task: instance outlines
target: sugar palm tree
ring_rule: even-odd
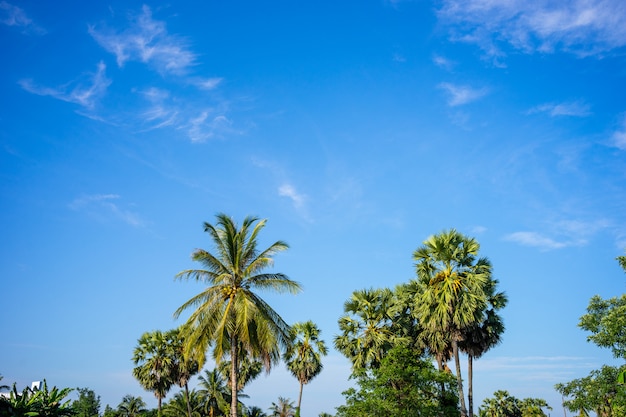
[[[463,331],[463,338],[459,343],[459,348],[468,355],[468,411],[469,417],[473,417],[473,360],[479,358],[485,353],[500,343],[505,329],[503,321],[497,312],[505,306],[508,301],[506,295],[502,292],[496,292],[497,280],[490,279],[486,286],[485,292],[487,296],[487,301],[488,309],[485,313],[484,320],[476,323]]]
[[[334,346],[345,356],[351,360],[353,372],[361,372],[366,369],[379,367],[384,354],[391,346],[393,335],[390,329],[392,325],[390,311],[393,295],[389,289],[365,289],[356,291],[352,294],[351,298],[345,302],[344,307],[345,315],[338,320],[339,327],[342,333],[334,338]]]
[[[461,416],[466,417],[467,413],[462,382],[458,344],[462,337],[462,331],[481,320],[486,306],[485,288],[491,273],[491,265],[486,258],[476,259],[480,246],[476,240],[451,229],[430,237],[413,254],[416,265],[418,279],[423,286],[423,291],[417,304],[417,313],[423,328],[428,332],[441,335],[440,340],[444,339],[444,335],[449,335],[456,369]]]
[[[288,398],[280,397],[278,399],[278,403],[273,402],[270,408],[271,414],[272,417],[294,417],[296,412],[292,401],[291,402]]]
[[[262,360],[267,370],[279,359],[281,347],[286,346],[289,341],[290,327],[255,291],[269,290],[296,293],[300,291],[300,285],[283,274],[262,272],[273,264],[273,255],[289,248],[285,242],[277,241],[264,250],[257,249],[257,237],[267,222],[254,217],[246,217],[240,228],[231,217],[218,213],[216,225],[204,222],[204,230],[208,232],[215,246],[215,254],[202,249],[196,250],[192,255],[193,260],[201,263],[204,269],[191,269],[180,272],[176,278],[194,279],[207,285],[206,289],[186,302],[174,312],[174,317],[178,317],[185,311],[194,308],[185,325],[186,353],[194,349],[204,352],[212,345],[217,363],[229,357],[231,361],[231,417],[237,417],[237,393],[239,370],[238,358],[240,345],[253,357]]]
[[[295,323],[292,327],[292,334],[293,340],[286,350],[284,359],[289,370],[300,383],[299,395],[296,410],[296,416],[300,415],[303,386],[307,384],[321,372],[323,368],[321,357],[327,355],[327,349],[324,341],[319,338],[320,332],[319,328],[311,321]]]
[[[215,417],[224,415],[224,410],[226,410],[230,401],[230,393],[222,377],[222,375],[216,368],[211,371],[205,370],[205,375],[198,376],[200,389],[199,393],[203,399],[204,405],[204,412],[210,417]]]
[[[137,397],[130,395],[125,395],[117,408],[118,411],[122,417],[137,417],[142,413],[146,411],[146,405],[141,397]]]
[[[161,416],[162,406],[162,400],[175,382],[175,351],[174,346],[171,340],[172,334],[158,331],[146,332],[141,336],[135,349],[132,360],[136,366],[133,370],[133,375],[146,390],[153,392],[158,401],[158,415]]]

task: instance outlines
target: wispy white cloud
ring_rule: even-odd
[[[478,100],[487,94],[488,90],[484,88],[480,89],[473,88],[465,85],[458,85],[444,82],[439,84],[438,87],[446,92],[448,96],[448,105],[453,107],[463,105]]]
[[[456,64],[455,62],[450,60],[447,58],[440,55],[434,55],[432,59],[434,64],[443,69],[450,71],[453,69]]]
[[[527,112],[528,114],[539,113],[546,113],[553,117],[560,116],[566,116],[585,117],[591,115],[590,106],[584,102],[578,101],[569,101],[571,102],[553,103],[545,103],[531,109]]]
[[[626,150],[626,114],[622,114],[621,126],[616,130],[615,130],[612,136],[612,142],[614,146],[622,150]]]
[[[68,205],[70,209],[77,211],[84,211],[100,219],[110,217],[116,218],[136,228],[144,227],[145,223],[138,214],[121,207],[116,203],[121,197],[116,194],[95,194],[91,195],[84,195],[75,199]]]
[[[486,0],[444,0],[438,14],[442,22],[449,27],[453,40],[476,43],[492,58],[503,54],[498,44],[506,43],[516,49],[529,53],[535,52],[550,53],[560,49],[580,56],[599,55],[626,45],[626,10],[622,0],[530,0],[510,0],[506,1]]]
[[[32,19],[28,17],[24,10],[5,1],[0,1],[0,23],[7,26],[21,28],[28,33],[43,34],[47,32],[38,25],[34,23]]]
[[[218,85],[222,83],[223,79],[224,78],[216,77],[212,77],[214,78],[198,79],[194,80],[194,84],[203,90],[211,90],[215,89]]]
[[[565,248],[575,246],[584,246],[588,244],[590,238],[599,231],[605,229],[610,225],[608,221],[604,220],[600,220],[589,222],[565,220],[560,221],[548,226],[549,231],[541,233],[533,231],[519,231],[506,235],[503,239],[526,246],[534,247],[545,251]]]
[[[570,245],[566,242],[558,242],[537,232],[521,231],[519,232],[515,232],[505,236],[505,240],[511,241],[526,246],[536,247],[545,250],[559,249]]]
[[[279,187],[278,192],[279,196],[289,198],[292,202],[295,208],[298,209],[302,208],[305,202],[306,196],[298,192],[293,185],[286,183]]]
[[[220,114],[214,115],[212,110],[205,110],[200,112],[197,116],[191,117],[181,128],[185,129],[189,138],[193,142],[203,142],[214,137],[217,133],[221,134],[227,131],[232,131],[231,128],[232,122],[225,116]]]
[[[36,85],[31,79],[25,79],[19,81],[20,86],[25,90],[31,93],[44,96],[50,96],[60,100],[77,104],[91,110],[95,105],[98,99],[104,95],[111,82],[106,76],[106,65],[101,61],[97,66],[97,72],[88,74],[80,79],[72,81],[63,85],[54,88]]]
[[[183,74],[196,63],[196,54],[189,49],[186,41],[178,36],[168,34],[165,22],[152,19],[152,12],[148,6],[143,6],[142,11],[136,18],[131,21],[129,27],[120,31],[105,28],[101,29],[94,26],[89,26],[89,32],[92,36],[103,48],[116,56],[117,63],[121,67],[129,60],[142,62],[154,66],[160,73]]]

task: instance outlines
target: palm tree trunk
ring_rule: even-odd
[[[188,384],[186,381],[184,385],[185,390],[187,407],[188,417],[192,417],[191,412],[191,408],[189,394]]]
[[[161,417],[162,413],[162,398],[159,396],[157,396],[158,402],[158,414],[157,412],[158,417]]]
[[[469,417],[473,417],[473,356],[470,354],[468,354],[468,413]]]
[[[232,334],[230,338],[231,348],[231,408],[230,413],[231,417],[237,417],[237,407],[238,403],[237,388],[238,358],[238,344],[237,338]]]
[[[296,417],[300,417],[301,403],[302,396],[303,390],[303,385],[304,385],[301,381],[300,383],[300,387],[299,394],[298,403],[296,411]]]
[[[462,378],[461,371],[459,354],[458,345],[458,341],[453,336],[452,344],[453,352],[457,374],[457,380],[459,396],[461,417],[467,417],[467,413],[462,382]]]

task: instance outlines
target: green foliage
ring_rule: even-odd
[[[9,399],[3,399],[0,405],[0,416],[5,417],[70,417],[74,415],[74,411],[69,404],[71,401],[64,398],[73,390],[70,388],[64,388],[60,389],[55,386],[49,391],[46,380],[44,380],[41,389],[33,391],[27,387],[20,394],[14,383]]]
[[[579,327],[592,333],[587,339],[600,347],[610,348],[615,358],[622,358],[626,359],[626,332],[623,331],[626,327],[626,294],[606,300],[597,295],[591,298],[586,314],[580,318]]]
[[[164,405],[163,410],[164,417],[184,417],[188,415],[188,410],[191,410],[191,417],[200,417],[204,416],[204,404],[202,396],[196,390],[192,390],[188,392],[182,391],[175,394],[173,398]]]
[[[352,388],[343,393],[346,398],[346,404],[337,408],[337,417],[377,417],[381,416],[398,417],[424,416],[423,417],[459,416],[457,407],[458,399],[455,394],[455,378],[450,374],[436,370],[430,361],[419,356],[414,350],[402,345],[395,345],[383,359],[379,368],[373,368],[369,372],[360,374],[357,378],[358,389]],[[441,386],[445,387],[442,395]]]
[[[566,398],[563,404],[566,408],[573,412],[578,412],[582,414],[594,411],[598,416],[607,417],[620,417],[626,415],[626,389],[622,386],[618,386],[616,382],[620,372],[626,371],[626,365],[619,368],[605,365],[599,370],[592,371],[588,376],[568,382],[564,384],[557,384],[554,388]]]
[[[543,409],[552,410],[545,400],[536,398],[527,398],[520,400],[515,397],[510,395],[506,390],[499,390],[494,393],[494,397],[485,399],[479,409],[479,417],[549,417]]]
[[[87,388],[77,388],[79,395],[78,399],[73,402],[71,406],[75,413],[75,417],[95,417],[99,416],[100,404],[100,397],[96,395],[94,391]]]
[[[117,409],[113,409],[111,406],[107,404],[103,412],[102,417],[119,417],[122,415],[121,414]]]

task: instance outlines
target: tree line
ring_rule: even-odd
[[[345,404],[337,408],[337,417],[380,416],[473,417],[473,362],[502,341],[505,326],[499,313],[508,301],[506,294],[499,290],[490,261],[480,254],[480,245],[475,239],[451,229],[429,237],[414,252],[415,278],[394,288],[373,288],[356,290],[344,305],[344,313],[338,320],[340,333],[334,337],[334,347],[351,361],[356,386],[344,392]],[[294,294],[301,291],[300,284],[283,274],[267,271],[273,264],[273,256],[289,247],[280,239],[263,250],[258,248],[258,237],[267,221],[247,216],[240,226],[226,214],[218,214],[214,225],[205,221],[204,228],[213,242],[213,251],[198,249],[191,256],[201,267],[180,272],[175,279],[196,281],[204,284],[204,289],[173,312],[175,319],[188,312],[187,320],[177,330],[145,332],[139,339],[133,354],[133,375],[145,389],[153,393],[158,403],[156,414],[174,417],[229,416],[267,416],[259,407],[246,407],[242,402],[245,386],[264,370],[268,372],[282,360],[300,385],[297,403],[281,396],[270,408],[271,416],[300,416],[303,388],[323,370],[322,357],[328,353],[315,322],[309,321],[289,325],[259,294],[265,291]],[[604,300],[593,298],[587,313],[581,320],[580,326],[594,333],[589,339],[625,357],[626,341],[620,333],[626,321],[626,298],[625,294],[621,299]],[[517,399],[501,389],[483,402],[478,411],[479,417],[544,417],[548,404],[540,398]],[[626,414],[608,414],[602,410],[613,410],[620,403],[618,394],[605,395],[602,409],[590,399],[582,400],[583,385],[590,392],[588,380],[578,380],[555,387],[568,399],[563,405],[582,413],[592,409],[602,417]],[[106,406],[105,417],[134,417],[148,412],[140,397],[126,396],[116,410]],[[199,390],[189,390],[189,380],[203,369],[209,353],[217,366],[199,377]],[[10,401],[3,400],[0,404],[1,415],[23,416],[5,406]],[[161,403],[174,385],[182,389],[166,404]],[[467,373],[464,378],[460,363],[461,355],[467,355]],[[608,326],[603,318],[613,314],[615,324]],[[14,391],[13,402],[29,398]],[[94,395],[85,389],[80,398]],[[597,381],[601,378],[595,374],[587,379]],[[33,411],[32,417],[48,415]],[[620,264],[626,268],[626,261],[620,256]],[[77,411],[64,406],[71,414]]]

